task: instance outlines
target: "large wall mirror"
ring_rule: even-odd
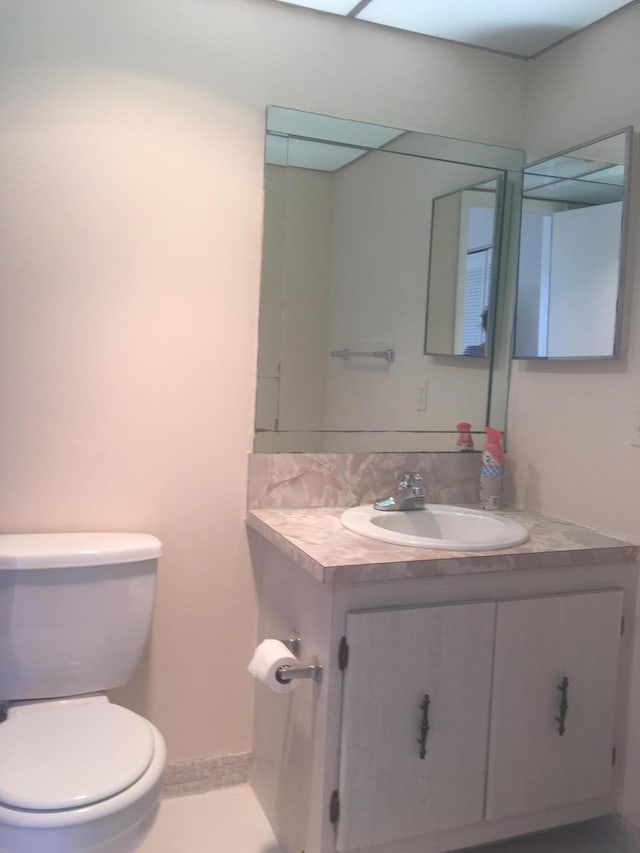
[[[620,330],[621,298],[624,267],[626,209],[630,174],[631,128],[621,131],[530,165],[524,171],[519,270],[518,278],[514,352],[515,358],[574,359],[615,357],[618,352]]]
[[[255,451],[318,452],[409,450],[455,450],[457,422],[468,421],[481,434],[489,418],[494,426],[505,427],[509,350],[512,308],[508,311],[506,251],[516,255],[505,236],[505,199],[520,186],[523,151],[452,139],[274,107],[268,109],[265,157],[265,204],[260,316]],[[467,265],[484,283],[473,295]],[[439,345],[437,329],[446,331],[453,343],[447,347]],[[478,357],[463,356],[466,347],[477,347]],[[443,262],[445,253],[459,257],[455,270],[450,258]]]

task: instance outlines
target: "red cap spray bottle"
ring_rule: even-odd
[[[480,483],[480,503],[482,508],[489,510],[500,509],[503,473],[503,463],[504,453],[501,445],[502,433],[488,426],[485,430],[487,438],[482,455],[482,461]]]

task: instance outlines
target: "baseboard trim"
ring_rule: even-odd
[[[167,767],[163,789],[162,796],[166,798],[202,793],[219,788],[228,787],[245,783],[249,780],[249,774],[251,763],[251,752],[219,756],[205,756],[189,760],[170,762]]]

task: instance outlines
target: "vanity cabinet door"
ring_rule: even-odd
[[[340,811],[336,848],[343,850],[369,846],[474,823],[483,817],[492,660],[496,604],[478,603],[349,613],[347,618],[348,666],[345,674],[340,763]]]
[[[610,792],[612,780],[612,756],[623,594],[619,589],[505,602],[497,604],[496,641],[487,794],[487,819],[500,818],[605,796]]]

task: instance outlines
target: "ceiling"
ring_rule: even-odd
[[[431,36],[528,59],[623,7],[635,4],[638,0],[537,0],[440,0],[320,0],[275,0],[290,5],[304,7],[385,26]]]

